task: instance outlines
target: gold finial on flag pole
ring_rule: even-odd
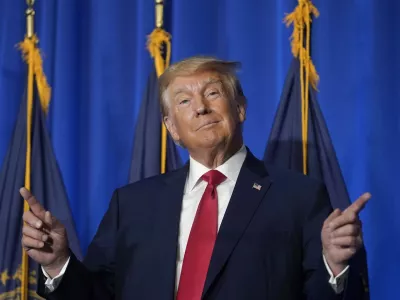
[[[24,40],[19,44],[19,48],[22,50],[23,58],[28,65],[32,66],[32,70],[34,75],[34,80],[36,83],[41,105],[45,113],[47,113],[49,107],[51,95],[51,89],[48,83],[45,75],[43,69],[43,63],[40,51],[37,46],[39,42],[38,38],[35,33],[34,26],[34,20],[35,12],[34,8],[35,0],[26,0],[27,5],[28,7],[25,12],[26,16],[26,32]]]
[[[28,38],[32,38],[34,34],[34,18],[35,12],[33,7],[35,2],[35,0],[26,0],[27,6],[28,4],[28,9],[26,10],[27,26],[27,31],[26,33]]]
[[[156,20],[156,28],[162,28],[163,26],[163,21],[164,1],[162,0],[155,0],[155,6]]]

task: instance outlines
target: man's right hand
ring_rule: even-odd
[[[20,191],[21,196],[26,200],[30,207],[29,211],[24,212],[23,217],[24,224],[22,232],[22,245],[28,255],[35,261],[41,265],[48,274],[52,278],[58,275],[69,258],[69,250],[67,234],[65,227],[48,211],[46,211],[30,192],[26,188],[21,188]]]

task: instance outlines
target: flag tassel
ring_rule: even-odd
[[[40,51],[37,47],[38,39],[34,34],[32,38],[26,37],[23,42],[19,43],[19,47],[22,52],[24,61],[29,65],[27,66],[32,66],[32,75],[34,75],[34,78],[32,78],[32,82],[35,81],[36,83],[41,105],[42,108],[45,113],[49,113],[48,112],[51,96],[51,89],[48,83],[45,75],[43,69],[43,62]]]
[[[319,17],[319,12],[310,0],[298,0],[298,4],[292,13],[286,15],[284,21],[288,27],[293,24],[293,32],[290,38],[292,51],[293,56],[299,59],[300,63],[300,80],[301,92],[302,134],[303,166],[303,173],[307,175],[307,154],[308,136],[309,92],[309,85],[311,85],[316,91],[319,80],[319,76],[312,61],[310,53],[310,40],[312,16]],[[304,41],[304,36],[305,34],[306,41]]]
[[[154,60],[157,76],[160,77],[161,75],[170,64],[171,50],[170,34],[165,31],[161,28],[155,28],[148,38],[147,48],[151,55]],[[161,170],[160,170],[162,174],[166,172],[167,140],[167,131],[164,122],[160,122],[162,123],[161,138]],[[163,52],[164,46],[166,50],[165,57],[163,57]]]

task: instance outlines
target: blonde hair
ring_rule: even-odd
[[[183,76],[189,76],[197,73],[210,71],[219,74],[225,92],[230,100],[235,100],[244,105],[246,104],[246,102],[241,85],[236,75],[236,71],[240,67],[240,63],[220,60],[213,57],[199,56],[195,56],[183,60],[171,65],[159,78],[160,105],[163,118],[168,114],[167,91],[169,85],[173,82],[176,77]]]

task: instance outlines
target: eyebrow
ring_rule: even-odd
[[[212,77],[208,78],[208,79],[204,81],[204,86],[206,86],[210,84],[217,83],[222,83],[222,80],[218,78],[215,78]]]
[[[205,80],[201,83],[201,90],[204,90],[207,86],[211,84],[218,83],[222,84],[222,80],[218,78],[215,78],[211,77]],[[179,88],[173,92],[173,96],[174,98],[178,95],[182,93],[184,93],[190,91],[188,88],[184,87],[180,88]]]

